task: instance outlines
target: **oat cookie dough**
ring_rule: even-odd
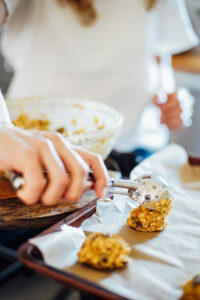
[[[183,286],[183,294],[180,300],[200,300],[200,273],[195,276]]]
[[[21,112],[18,118],[12,121],[15,126],[20,127],[26,129],[38,130],[47,131],[49,130],[50,122],[48,120],[42,119],[30,119],[28,115],[23,112],[25,111],[21,111]]]
[[[170,210],[172,205],[170,200],[167,201],[168,205],[166,203],[165,205],[165,209],[161,208],[162,212],[161,211],[151,210],[141,205],[137,208],[131,211],[130,214],[129,218],[127,220],[128,225],[132,228],[136,229],[137,231],[150,232],[157,231],[161,231],[167,226],[167,222],[166,217],[168,214]]]
[[[130,259],[128,255],[131,249],[130,247],[120,236],[116,235],[111,236],[100,233],[91,233],[86,239],[79,253],[78,254],[79,262],[83,264],[87,265],[96,269],[107,270],[112,270],[125,267]]]
[[[166,218],[170,211],[172,207],[172,202],[174,197],[171,191],[168,186],[156,179],[156,177],[150,175],[148,176],[143,176],[138,179],[139,185],[138,190],[136,190],[133,196],[140,205],[136,208],[131,211],[128,219],[127,220],[128,225],[132,228],[136,229],[138,231],[148,232],[159,231],[163,230],[167,226],[167,222]]]

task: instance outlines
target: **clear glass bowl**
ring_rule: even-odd
[[[123,116],[113,108],[101,103],[93,101],[62,98],[28,98],[30,99],[12,100],[8,100],[6,101],[10,115],[12,120],[17,119],[21,111],[22,111],[32,119],[46,119],[50,121],[50,130],[54,131],[63,126],[68,131],[72,133],[64,138],[75,145],[99,154],[105,159],[109,154],[113,147],[122,125],[123,120]],[[77,133],[78,131],[82,131],[82,133]]]

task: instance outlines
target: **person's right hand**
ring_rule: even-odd
[[[89,168],[87,164],[73,148],[70,144],[65,141],[62,136],[56,133],[50,133],[46,134],[28,131],[13,127],[12,129],[4,126],[0,126],[0,170],[8,171],[11,170],[16,171],[22,174],[25,180],[25,185],[17,192],[17,196],[27,205],[32,205],[40,201],[46,205],[54,205],[60,203],[61,199],[72,202],[78,201],[84,189],[83,184],[84,179],[87,175]],[[107,178],[107,174],[100,160],[95,166],[95,171],[101,175],[96,177],[96,181],[104,183],[98,192],[99,196],[103,195],[103,190],[106,186]],[[47,172],[48,181],[43,172],[44,168]],[[95,159],[95,155],[91,154],[91,160]]]

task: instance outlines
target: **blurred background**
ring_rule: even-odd
[[[188,151],[200,154],[200,140],[199,136],[200,120],[199,118],[200,114],[200,44],[195,49],[186,53],[179,55],[173,59],[174,66],[177,72],[175,72],[178,86],[184,86],[189,88],[191,92],[194,96],[196,101],[194,108],[193,123],[191,127],[185,129],[184,131],[173,134],[171,134],[170,142],[175,142],[180,144],[184,146]],[[187,7],[195,30],[199,38],[200,36],[200,0],[186,0]]]
[[[189,88],[196,101],[194,106],[193,125],[179,132],[174,133],[170,135],[170,142],[174,142],[178,143],[182,145],[189,151],[200,155],[200,140],[199,136],[200,120],[199,116],[200,114],[200,45],[193,50],[173,57],[173,63],[175,70],[177,85],[180,87],[184,87]],[[186,0],[187,7],[195,30],[200,39],[200,0]],[[12,71],[9,67],[4,61],[0,54],[0,85],[2,90],[5,95],[10,81],[12,77]],[[158,135],[157,139],[161,139],[162,137]]]
[[[200,133],[199,135],[200,127],[200,45],[193,50],[173,57],[173,63],[178,87],[184,87],[190,90],[196,101],[194,107],[193,123],[190,127],[186,128],[180,132],[174,133],[170,135],[170,142],[174,142],[183,145],[187,151],[200,155]],[[9,284],[9,294],[8,291],[8,285],[1,286],[1,294],[0,298],[5,300],[16,299],[27,300],[27,294],[30,299],[40,299],[69,300],[78,300],[79,296],[78,292],[69,290],[58,283],[51,281],[43,277],[40,277],[35,274],[31,274],[31,284],[24,285],[24,278],[23,274],[15,277],[15,279]],[[187,7],[195,30],[200,40],[200,0],[186,0]],[[0,54],[0,87],[5,95],[12,76],[12,71],[4,61]],[[18,296],[16,297],[16,284],[18,287]]]

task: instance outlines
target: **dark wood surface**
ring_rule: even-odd
[[[188,158],[189,163],[192,165],[200,165],[200,157],[198,156],[193,155],[189,155]]]
[[[0,229],[5,230],[13,230],[31,228],[44,228],[52,225],[56,223],[74,211],[84,206],[91,201],[95,199],[95,194],[91,191],[87,191],[83,196],[78,203],[64,203],[53,207],[49,207],[45,206],[40,203],[32,206],[28,206],[22,203],[16,196],[15,190],[11,186],[8,180],[0,177]]]
[[[196,73],[200,73],[200,43],[198,46],[191,50],[184,53],[183,53],[176,55],[173,56],[172,63],[175,70],[183,71],[188,72]]]
[[[46,265],[42,258],[40,251],[33,245],[27,242],[19,248],[19,258],[25,265],[34,270],[40,274],[60,282],[69,286],[77,289],[85,293],[94,295],[103,299],[115,300],[119,300],[126,299],[103,288],[99,285],[84,279],[83,278],[73,274],[66,271],[62,271]],[[38,236],[55,232],[60,231],[61,225],[65,224],[76,227],[79,227],[83,221],[91,216],[95,212],[96,208],[96,199],[88,204],[84,207],[80,209],[53,226],[39,234]]]
[[[3,199],[13,198],[16,197],[16,193],[14,189],[12,187],[8,179],[4,178],[5,177],[0,176],[0,200]]]

